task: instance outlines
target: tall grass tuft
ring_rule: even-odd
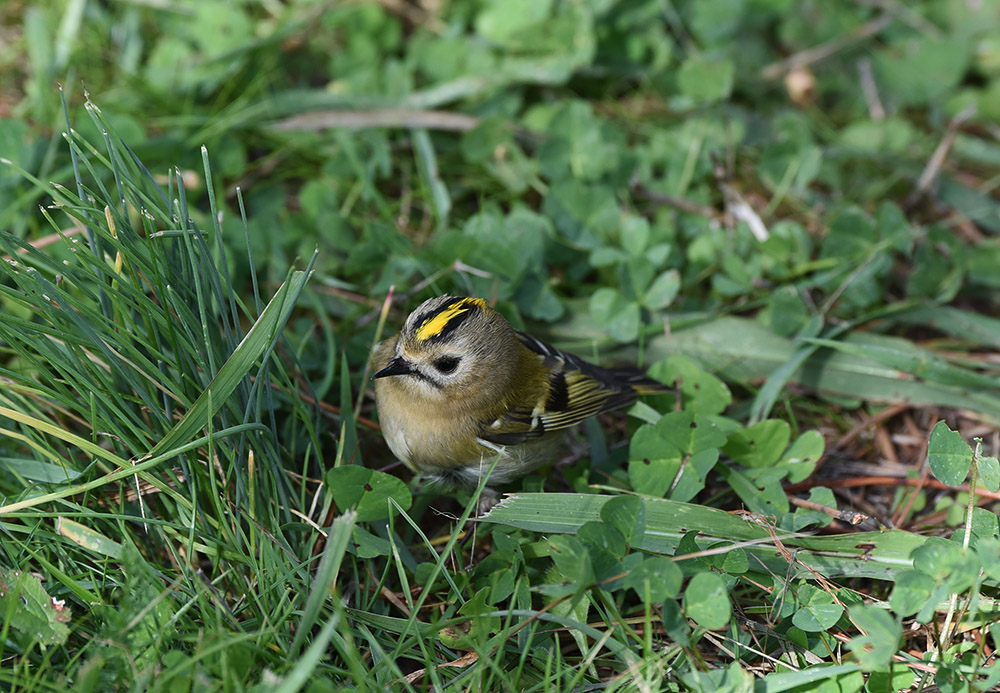
[[[75,189],[35,180],[52,200],[41,210],[59,238],[43,250],[0,231],[0,535],[0,591],[23,598],[0,600],[0,680],[20,683],[61,681],[77,690],[104,690],[130,680],[133,686],[191,680],[207,667],[226,684],[243,687],[260,679],[260,661],[281,665],[295,635],[288,618],[302,608],[311,584],[310,575],[323,552],[316,521],[295,510],[311,499],[302,475],[286,471],[283,440],[305,441],[307,473],[315,472],[320,447],[317,411],[292,375],[294,364],[279,337],[311,270],[291,272],[272,296],[243,300],[227,269],[232,248],[250,249],[246,238],[225,238],[211,186],[212,174],[204,151],[207,196],[200,211],[191,203],[178,170],[170,172],[163,187],[124,144],[111,133],[97,106],[88,107],[104,142],[87,142],[67,126],[66,140],[75,174]],[[50,604],[34,604],[27,594],[47,595]]]

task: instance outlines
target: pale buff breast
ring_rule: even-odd
[[[497,445],[478,439],[479,421],[465,412],[458,401],[446,405],[436,405],[426,401],[419,406],[381,406],[379,412],[384,437],[392,453],[411,469],[422,475],[473,487],[493,467],[490,484],[504,484],[551,460],[559,439],[558,433],[509,447]],[[375,381],[376,394],[381,402],[396,400],[411,402],[412,393],[406,391],[409,384],[399,377]]]

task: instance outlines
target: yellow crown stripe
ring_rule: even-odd
[[[486,309],[486,302],[480,298],[464,298],[449,305],[432,317],[424,321],[417,329],[415,334],[417,341],[423,341],[434,337],[442,332],[453,319],[474,307]]]

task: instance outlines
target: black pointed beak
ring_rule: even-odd
[[[391,359],[386,367],[375,373],[371,378],[374,379],[391,376],[401,375],[413,373],[414,370],[410,363],[398,356]]]

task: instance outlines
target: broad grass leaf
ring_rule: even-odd
[[[28,459],[18,459],[17,458],[0,458],[0,463],[9,471],[30,480],[48,484],[71,482],[79,476],[80,472],[65,466]]]
[[[779,336],[755,320],[722,316],[713,320],[673,326],[669,338],[655,335],[646,341],[645,353],[652,361],[680,352],[728,380],[745,383],[766,379],[780,369],[789,368],[782,375],[781,384],[796,383],[811,389],[837,396],[874,402],[895,403],[904,402],[912,406],[928,405],[954,407],[993,414],[1000,412],[1000,398],[994,394],[995,387],[959,388],[946,381],[938,382],[909,378],[906,373],[878,362],[865,353],[814,353],[815,349],[800,349],[792,340]],[[861,346],[874,345],[891,349],[901,354],[928,352],[903,339],[857,332],[838,341],[842,344]],[[755,412],[768,411],[772,403],[770,396]],[[962,376],[984,377],[967,370]]]
[[[1000,381],[995,377],[978,373],[955,365],[929,351],[904,341],[893,342],[886,340],[881,344],[873,341],[857,344],[839,340],[813,338],[804,340],[808,343],[826,347],[852,355],[868,358],[923,380],[959,387],[991,389],[1000,387]]]
[[[746,518],[713,508],[663,499],[639,499],[645,508],[645,531],[631,542],[631,549],[667,555],[680,555],[697,552],[722,540],[744,546],[745,550],[770,571],[784,575],[789,569],[789,564],[769,542],[771,536],[760,518]],[[930,572],[925,564],[939,558],[938,554],[925,554],[914,565],[915,551],[930,544],[944,543],[937,550],[948,550],[951,542],[898,530],[820,537],[791,535],[779,531],[779,537],[785,546],[795,551],[796,561],[829,577],[867,577],[890,581],[902,570],[918,569]],[[482,519],[504,525],[544,534],[572,534],[587,521],[599,519],[601,508],[612,499],[607,496],[588,494],[520,493],[507,497]]]
[[[73,520],[61,516],[56,523],[57,532],[79,546],[83,547],[100,555],[116,559],[121,557],[123,548],[120,543],[89,527]]]
[[[979,345],[1000,348],[1000,319],[950,306],[935,306],[921,305],[905,311],[895,316],[896,320],[905,324],[925,325],[966,341],[972,341]],[[990,253],[985,253],[987,260],[994,261]],[[975,257],[979,257],[978,252]]]

